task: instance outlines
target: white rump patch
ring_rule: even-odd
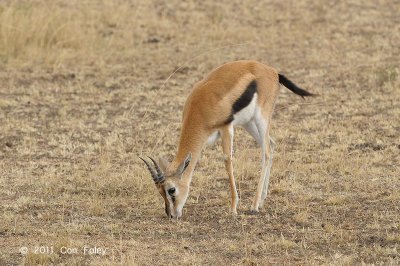
[[[244,125],[248,123],[255,115],[256,111],[258,94],[256,93],[254,93],[254,95],[250,103],[244,108],[232,116],[234,118],[232,122],[234,126],[239,125]]]

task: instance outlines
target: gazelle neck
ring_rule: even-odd
[[[183,174],[182,179],[189,185],[191,181],[192,175],[199,158],[201,154],[201,151],[206,141],[208,136],[206,131],[202,127],[195,124],[190,123],[190,119],[184,119],[184,122],[182,126],[178,149],[176,156],[171,165],[172,168],[174,169],[179,166],[190,152],[192,154],[192,158],[190,163],[188,167]]]

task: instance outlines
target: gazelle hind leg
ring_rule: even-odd
[[[262,159],[262,167],[261,172],[258,183],[255,197],[254,198],[252,203],[251,210],[253,212],[258,212],[258,210],[261,200],[261,198],[263,190],[265,178],[266,164],[266,153],[267,145],[270,146],[266,142],[265,136],[269,127],[266,120],[259,114],[260,115],[256,115],[254,119],[256,127],[257,127],[259,136],[260,136],[260,141],[259,143],[261,147]]]
[[[260,207],[262,207],[266,198],[268,193],[269,181],[270,174],[273,160],[273,155],[275,147],[275,142],[272,138],[268,137],[269,139],[269,150],[267,151],[268,163],[268,164],[265,175],[264,185],[261,198]]]
[[[223,151],[225,155],[225,167],[229,177],[230,186],[231,194],[231,209],[232,213],[236,215],[237,213],[237,205],[239,200],[234,177],[233,172],[232,158],[233,156],[233,138],[234,134],[233,127],[232,125],[228,125],[223,129],[221,131],[222,145]]]
[[[255,120],[252,120],[243,126],[248,133],[254,138],[259,145],[261,145],[262,140],[261,139],[255,122],[253,121]]]

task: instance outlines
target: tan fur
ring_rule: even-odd
[[[196,150],[203,145],[205,135],[218,128],[230,115],[233,103],[237,100],[244,91],[250,82],[255,79],[259,88],[258,105],[263,107],[263,114],[266,118],[271,116],[275,100],[278,94],[278,74],[276,70],[258,62],[245,60],[227,63],[214,70],[203,80],[197,83],[188,97],[184,106],[182,126],[178,152],[173,165],[179,164],[189,151],[196,155]]]
[[[188,97],[184,106],[181,133],[176,157],[165,171],[172,174],[190,152],[192,155],[192,159],[188,167],[184,172],[182,176],[175,176],[167,177],[167,182],[169,178],[180,192],[175,198],[176,206],[185,202],[187,198],[194,168],[198,160],[202,149],[210,134],[216,130],[220,130],[223,134],[229,130],[224,123],[231,114],[233,104],[243,93],[251,81],[256,80],[258,97],[257,104],[260,107],[262,115],[267,121],[270,121],[279,89],[278,82],[278,72],[274,69],[256,61],[235,61],[223,65],[215,69],[204,79],[196,84]],[[226,163],[226,168],[230,179],[232,199],[232,210],[236,213],[237,195],[232,169],[232,158],[228,157]],[[223,146],[225,155],[232,151],[227,138],[223,138]],[[261,189],[258,188],[256,198],[260,198]],[[269,154],[269,148],[267,145],[267,154]],[[166,192],[159,191],[162,194]],[[266,136],[269,137],[268,131]],[[165,201],[167,206],[168,200]]]

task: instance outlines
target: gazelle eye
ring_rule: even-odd
[[[174,194],[176,190],[174,186],[173,188],[168,189],[168,193],[169,195],[173,195]]]

